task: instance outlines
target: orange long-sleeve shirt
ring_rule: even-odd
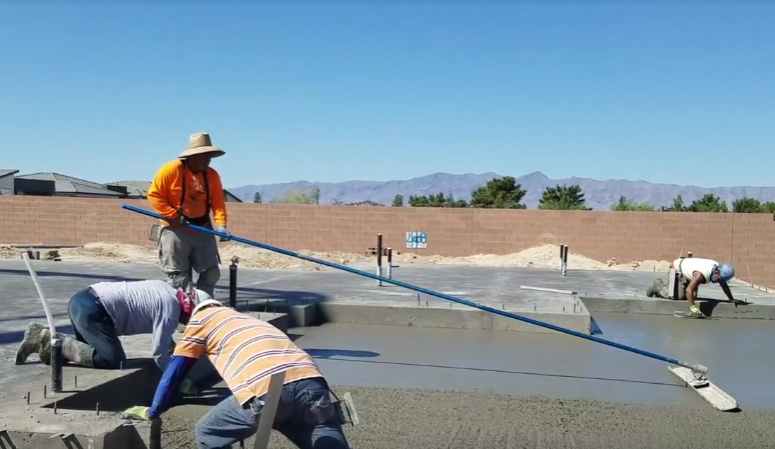
[[[168,218],[175,218],[179,215],[175,208],[180,208],[182,191],[183,161],[179,160],[174,160],[162,166],[156,175],[147,193],[147,197],[153,208],[159,214]],[[185,170],[186,196],[182,210],[185,216],[192,219],[204,216],[207,210],[207,197],[205,193],[204,173],[194,174],[189,170]],[[217,171],[210,167],[208,171],[208,178],[211,207],[216,227],[227,223],[227,213],[221,178]],[[166,220],[162,225],[167,225]]]

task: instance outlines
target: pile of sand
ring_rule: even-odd
[[[104,260],[118,262],[148,264],[158,263],[158,253],[156,249],[120,243],[98,242],[85,244],[83,247],[69,248],[58,249],[59,256],[62,260],[77,261],[83,261]]]
[[[409,253],[394,254],[394,264],[428,264],[493,267],[558,268],[559,246],[547,244],[508,255],[483,254],[459,257],[425,256]],[[76,248],[64,248],[57,250],[61,260],[80,261],[90,261],[101,260],[130,263],[153,264],[158,263],[157,250],[128,244],[105,242],[95,242]],[[227,266],[233,257],[237,257],[241,267],[256,268],[315,271],[329,269],[328,267],[269,251],[236,243],[228,243],[220,245],[221,262]],[[668,261],[648,260],[621,264],[615,259],[603,262],[570,252],[568,258],[568,269],[667,272],[669,265]],[[331,252],[317,252],[302,250],[300,254],[344,265],[373,262],[376,256],[335,251]],[[0,259],[13,259],[19,258],[23,249],[0,246]],[[42,251],[41,258],[45,258],[46,251]]]

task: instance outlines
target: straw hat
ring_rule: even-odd
[[[220,148],[213,146],[211,140],[209,133],[201,132],[190,135],[190,142],[186,150],[184,150],[177,158],[184,158],[195,155],[202,154],[209,154],[212,158],[223,156],[226,152]]]

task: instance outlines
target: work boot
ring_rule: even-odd
[[[63,343],[63,357],[65,360],[78,365],[88,367],[94,367],[93,362],[94,348],[87,344],[79,341],[70,336],[62,335]]]
[[[48,365],[50,364],[50,332],[48,328],[40,324],[32,322],[28,325],[24,333],[23,339],[17,348],[15,364],[20,365],[24,364],[29,356],[36,353],[39,355],[41,361]]]
[[[695,304],[690,307],[690,311],[689,315],[693,317],[702,318],[706,317],[705,316],[700,310],[698,306]]]

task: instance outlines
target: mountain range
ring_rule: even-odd
[[[457,199],[469,200],[471,192],[491,179],[502,176],[492,172],[479,174],[457,174],[437,173],[407,180],[377,181],[350,181],[334,183],[301,181],[286,183],[241,186],[227,189],[244,202],[252,202],[256,192],[260,193],[263,202],[269,202],[289,191],[310,189],[315,186],[320,187],[320,204],[328,204],[335,200],[347,203],[369,201],[389,206],[397,193],[403,195],[406,206],[410,195],[451,194]],[[740,186],[707,188],[687,185],[657,184],[641,180],[635,181],[612,179],[602,181],[588,178],[551,179],[539,171],[515,178],[527,192],[523,202],[530,208],[536,208],[544,188],[551,186],[578,184],[584,191],[587,207],[608,210],[622,195],[632,200],[650,203],[657,207],[668,206],[679,193],[686,205],[708,193],[712,193],[728,203],[730,209],[734,200],[743,197],[752,197],[762,201],[775,201],[775,187]]]

